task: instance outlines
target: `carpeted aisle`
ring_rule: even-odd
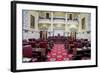
[[[69,55],[67,50],[65,49],[64,44],[54,44],[53,48],[52,48],[51,52],[49,52],[47,56],[49,62],[50,61],[65,61],[70,60],[70,55]]]

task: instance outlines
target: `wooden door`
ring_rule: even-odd
[[[44,40],[48,39],[47,38],[47,31],[40,31],[40,38]]]

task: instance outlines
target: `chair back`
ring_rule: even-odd
[[[31,58],[32,56],[32,49],[31,45],[26,45],[24,46],[23,47],[23,57]]]

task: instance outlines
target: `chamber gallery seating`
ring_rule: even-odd
[[[51,41],[51,40],[55,43],[64,43],[65,39],[66,40],[68,39],[64,36],[53,36],[51,37],[52,36],[48,37],[48,40]]]
[[[74,42],[77,54],[72,58],[75,60],[88,59],[90,59],[91,51],[91,50],[87,48],[90,47],[91,47],[90,42],[89,43],[88,39],[76,39],[76,41]]]
[[[40,62],[41,60],[41,56],[42,58],[41,52],[39,51],[34,50],[34,47],[33,49],[31,45],[26,45],[24,46],[23,47],[23,62]]]
[[[51,40],[48,40],[48,47],[53,48],[54,44],[55,43]]]
[[[23,57],[25,58],[29,58],[31,59],[27,62],[39,62],[46,61],[47,59],[47,55],[53,48],[55,43],[56,44],[64,44],[64,46],[67,51],[67,53],[73,55],[71,58],[73,60],[74,60],[89,59],[91,54],[91,50],[87,48],[90,48],[91,46],[90,40],[89,42],[88,39],[72,39],[71,37],[67,36],[68,37],[62,36],[51,36],[46,39],[48,40],[44,40],[40,38],[39,39],[29,38],[27,42],[27,40],[23,40]],[[85,48],[87,49],[84,49]]]
[[[47,56],[46,51],[46,49],[44,48],[33,48],[32,52],[33,51],[34,52],[38,52],[40,54],[37,56],[40,56],[39,59],[40,57],[39,61],[43,61],[46,60],[46,54]]]

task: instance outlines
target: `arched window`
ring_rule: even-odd
[[[81,25],[82,23],[82,28],[84,31],[85,27],[85,18],[86,17],[82,18]]]
[[[32,15],[30,15],[30,28],[35,28],[35,17]]]

